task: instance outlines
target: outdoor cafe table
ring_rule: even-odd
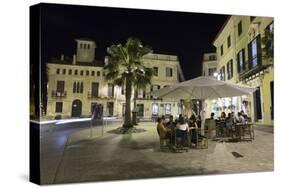
[[[245,122],[247,123],[236,123],[235,125],[235,129],[236,135],[237,135],[239,140],[242,140],[242,136],[245,140],[245,133],[248,133],[250,137],[251,140],[254,140],[255,135],[254,134],[254,130],[253,126],[254,124],[250,122]]]

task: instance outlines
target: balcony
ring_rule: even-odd
[[[271,60],[265,59],[261,59],[263,60],[254,67],[250,67],[249,64],[249,62],[245,62],[245,70],[239,73],[239,79],[242,81],[246,81],[251,80],[260,75],[260,74],[264,74],[265,71],[267,67],[273,66],[273,62]]]
[[[88,96],[87,94],[88,98],[89,99],[95,99],[100,98],[98,94],[96,93],[88,92]]]
[[[51,92],[53,98],[65,98],[67,96],[67,92],[65,91],[59,91],[53,90],[52,93]]]

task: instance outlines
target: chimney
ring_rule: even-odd
[[[61,54],[61,59],[60,57],[61,61],[64,61],[64,54]]]
[[[76,54],[73,54],[73,60],[72,64],[75,65],[76,63]]]

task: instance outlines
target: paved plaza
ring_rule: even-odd
[[[41,177],[42,184],[47,184],[68,183],[86,181],[94,181],[115,180],[178,176],[217,174],[236,173],[271,171],[274,169],[274,139],[272,127],[255,128],[255,139],[251,142],[216,142],[210,140],[208,149],[191,149],[187,152],[181,153],[175,153],[167,151],[163,152],[159,150],[159,138],[156,131],[156,123],[146,122],[148,123],[141,123],[136,127],[146,129],[146,132],[122,135],[107,132],[120,126],[120,124],[109,125],[105,127],[96,127],[92,130],[87,126],[80,128],[72,129],[67,133],[54,130],[43,131],[41,135]],[[238,153],[239,158],[232,152]]]

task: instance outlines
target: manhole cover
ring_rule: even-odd
[[[244,156],[242,155],[237,152],[231,152],[234,157],[237,158],[242,158]]]

